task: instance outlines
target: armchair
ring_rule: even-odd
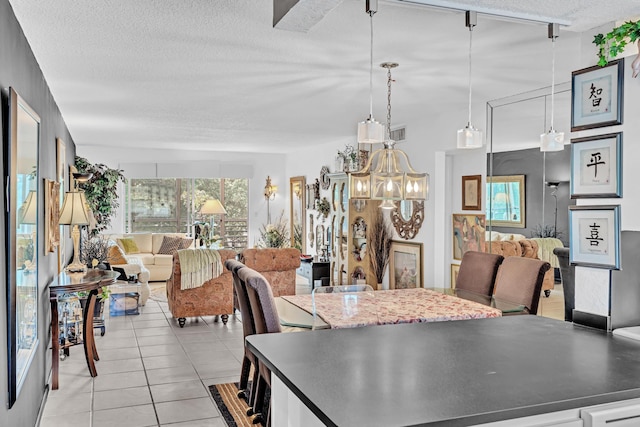
[[[300,250],[293,248],[251,248],[243,250],[241,261],[248,267],[263,275],[271,286],[274,297],[285,295],[295,295],[296,291],[296,270],[300,265]]]
[[[180,327],[184,327],[187,317],[191,317],[220,315],[223,323],[227,323],[229,314],[233,314],[233,280],[232,273],[224,268],[221,275],[206,282],[202,286],[190,289],[181,289],[181,269],[179,256],[176,252],[173,256],[173,268],[171,276],[167,281],[166,286],[168,305],[173,317],[178,319]],[[218,251],[222,264],[229,259],[235,259],[236,251],[223,249]]]

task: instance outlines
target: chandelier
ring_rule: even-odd
[[[379,65],[387,70],[387,137],[383,143],[383,148],[374,151],[363,169],[350,175],[350,195],[352,199],[362,199],[383,200],[379,207],[392,210],[395,206],[394,200],[426,200],[428,195],[428,174],[416,172],[412,167],[407,156],[402,150],[395,148],[396,142],[391,139],[391,85],[392,81],[391,74],[391,69],[397,67],[398,63],[386,62]]]

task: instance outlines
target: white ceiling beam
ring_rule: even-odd
[[[274,9],[273,20],[273,27],[279,29],[306,33],[316,24],[322,20],[330,11],[334,9],[344,1],[342,0],[273,0]]]

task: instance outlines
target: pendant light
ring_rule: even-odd
[[[561,151],[564,149],[564,132],[556,132],[554,128],[554,105],[555,67],[555,43],[556,39],[559,35],[559,24],[555,23],[550,23],[548,26],[548,36],[552,41],[552,72],[551,95],[551,106],[550,129],[548,132],[540,135],[540,149],[542,152]]]
[[[384,126],[373,118],[373,16],[377,11],[377,0],[366,0],[365,5],[365,11],[370,17],[370,78],[369,87],[370,109],[369,116],[365,121],[358,123],[357,139],[358,143],[365,143],[370,144],[383,142],[385,130]]]
[[[363,170],[350,174],[350,198],[355,199],[371,199],[384,201],[378,206],[387,209],[395,208],[394,200],[425,200],[428,195],[428,174],[416,172],[412,167],[407,156],[402,150],[395,148],[396,142],[391,139],[391,85],[392,81],[391,74],[391,69],[397,67],[398,63],[386,62],[380,66],[387,69],[387,86],[388,90],[387,121],[386,127],[387,137],[383,143],[383,148],[374,151]]]
[[[472,41],[473,27],[477,25],[477,12],[473,11],[467,11],[465,15],[465,24],[469,29],[469,89],[468,112],[468,122],[466,127],[457,131],[457,147],[463,149],[468,149],[481,148],[483,145],[483,135],[481,130],[474,128],[471,122],[472,98]]]

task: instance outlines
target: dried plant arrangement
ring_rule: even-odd
[[[378,284],[382,283],[385,271],[389,263],[392,238],[393,233],[389,225],[385,221],[381,210],[378,209],[373,221],[370,225],[368,231],[368,238],[367,249],[372,270],[375,275]]]

